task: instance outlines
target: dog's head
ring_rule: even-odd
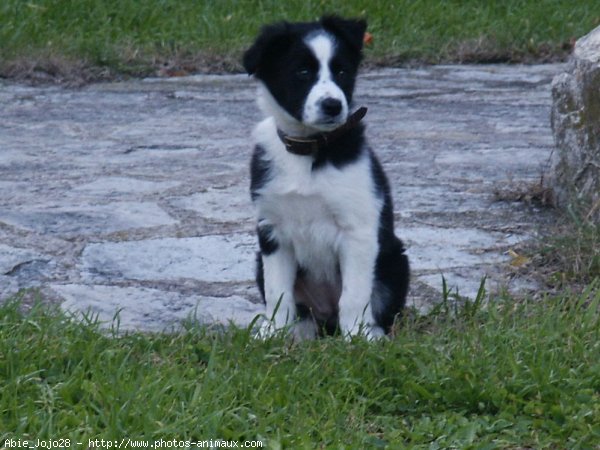
[[[305,23],[292,23],[284,22],[265,26],[254,43],[244,54],[243,63],[248,73],[255,76],[261,83],[262,94],[261,105],[267,114],[274,116],[280,127],[282,122],[295,123],[307,128],[319,131],[330,131],[342,125],[347,119],[352,98],[356,75],[362,55],[363,38],[367,23],[363,20],[348,20],[333,16],[325,16],[317,22]]]

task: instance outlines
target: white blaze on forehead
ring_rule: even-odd
[[[323,77],[325,71],[329,76],[329,63],[333,55],[334,47],[334,42],[332,37],[326,34],[321,33],[316,35],[310,36],[305,40],[306,44],[312,51],[319,63],[320,69],[319,78]]]
[[[306,125],[313,126],[319,129],[326,130],[333,129],[345,122],[348,112],[348,106],[347,101],[343,92],[333,79],[329,65],[336,49],[335,39],[330,35],[324,32],[310,35],[305,39],[305,43],[313,53],[319,64],[318,76],[315,84],[309,92],[304,106],[303,117],[303,121]],[[324,117],[321,108],[321,102],[327,98],[336,99],[340,101],[342,105],[341,112],[336,120],[332,122],[330,117]]]

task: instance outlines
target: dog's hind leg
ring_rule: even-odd
[[[373,315],[378,325],[382,327],[386,333],[390,333],[395,320],[402,312],[405,305],[409,282],[410,272],[408,258],[404,253],[402,242],[398,238],[394,237],[389,242],[386,249],[380,253],[377,259],[375,274],[375,285],[371,302],[372,306]]]

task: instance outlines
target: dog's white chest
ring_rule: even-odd
[[[259,218],[271,224],[276,231],[278,241],[285,245],[291,245],[298,265],[312,274],[313,278],[333,280],[339,274],[339,252],[346,232],[362,228],[370,235],[377,229],[379,205],[372,192],[371,181],[368,175],[368,166],[365,160],[350,167],[346,167],[342,170],[330,167],[315,171],[311,171],[311,164],[301,161],[297,164],[280,166],[275,177],[262,192],[258,207]]]
[[[261,201],[261,216],[274,226],[277,231],[277,239],[284,245],[290,245],[293,249],[298,264],[318,279],[328,279],[336,275],[338,268],[338,249],[342,228],[340,224],[341,220],[336,213],[337,207],[319,191],[314,189],[291,189],[287,188],[278,192],[274,190],[266,194]]]

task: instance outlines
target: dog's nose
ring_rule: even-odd
[[[328,116],[333,117],[339,115],[342,110],[342,104],[340,100],[334,98],[328,97],[323,100],[321,104],[321,108],[324,114]]]

